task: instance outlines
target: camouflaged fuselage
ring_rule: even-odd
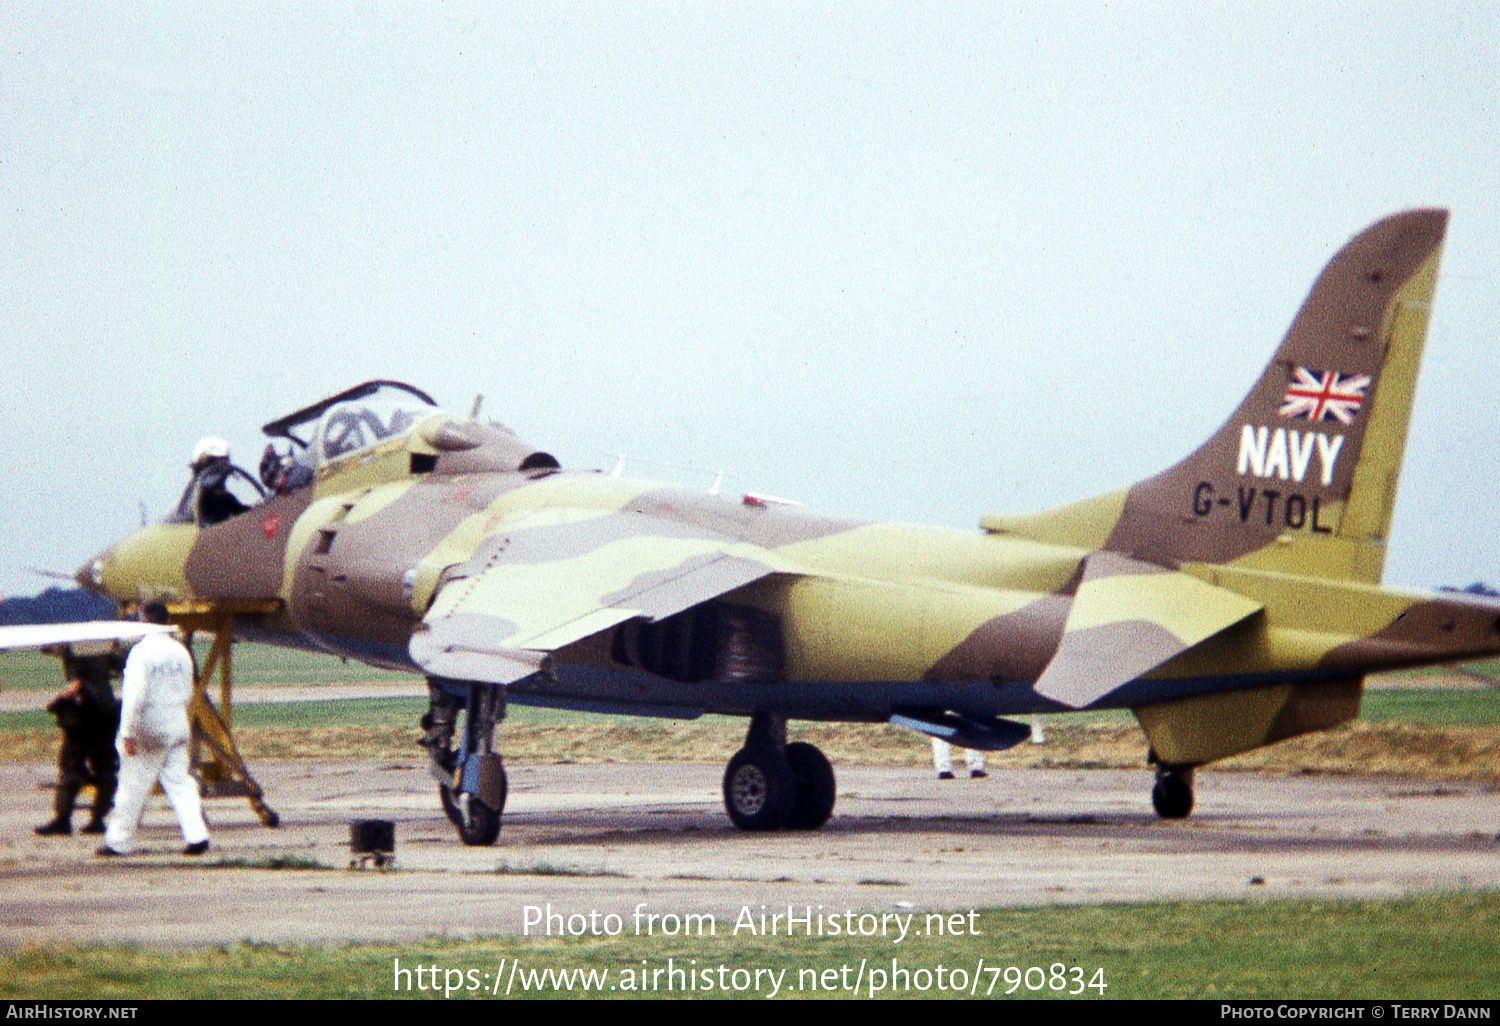
[[[145,591],[159,597],[216,601],[276,598],[279,612],[246,616],[238,625],[242,637],[328,651],[384,666],[419,671],[407,648],[445,576],[491,546],[563,575],[566,563],[597,553],[602,539],[659,534],[662,544],[720,546],[728,539],[776,557],[770,573],[710,601],[759,610],[775,620],[781,669],[774,679],[727,680],[689,673],[653,673],[636,657],[619,658],[620,625],[557,649],[558,680],[512,684],[513,698],[561,705],[748,713],[771,706],[794,718],[884,720],[901,709],[947,709],[975,716],[1066,709],[1032,688],[1058,651],[1089,550],[1000,535],[826,518],[795,507],[585,473],[550,471],[435,472],[342,492],[320,487],[277,498],[217,526],[156,525],[104,555],[104,580],[117,600],[128,601]],[[1135,708],[1224,691],[1316,684],[1344,685],[1370,671],[1500,652],[1495,608],[1454,598],[1405,596],[1357,583],[1296,579],[1254,570],[1187,565],[1184,572],[1263,603],[1264,610],[1089,704]],[[618,580],[599,580],[593,602],[636,584],[625,569]],[[693,560],[687,552],[665,575]]]
[[[145,595],[211,603],[274,599],[274,611],[245,616],[236,628],[243,637],[309,647],[439,677],[505,683],[513,700],[577,708],[673,715],[773,712],[795,719],[881,720],[952,713],[978,721],[1015,713],[1101,707],[1134,708],[1162,762],[1190,766],[1354,717],[1366,672],[1500,654],[1500,604],[1450,595],[1407,596],[1377,586],[1447,214],[1418,210],[1380,222],[1350,242],[1328,266],[1257,384],[1225,425],[1184,462],[1132,488],[1041,515],[985,518],[986,534],[827,518],[772,499],[727,496],[560,469],[505,430],[438,414],[398,438],[319,467],[316,483],[216,525],[159,524],[114,547],[79,579],[127,603]]]

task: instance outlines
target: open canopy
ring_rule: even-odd
[[[371,380],[265,424],[262,429],[268,436],[286,438],[310,454],[315,464],[320,464],[402,433],[430,414],[438,411],[437,403],[426,393],[405,383],[389,380]],[[309,424],[313,427],[299,434],[295,429]]]

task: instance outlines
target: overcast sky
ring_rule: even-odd
[[[1500,402],[1500,6],[1487,3],[1063,3],[141,4],[8,0],[0,59],[0,331],[6,356],[0,593],[32,594],[50,583],[19,568],[70,570],[177,499],[196,438],[222,434],[253,468],[265,421],[372,376],[408,380],[464,412],[482,392],[485,411],[571,467],[608,467],[624,452],[640,473],[768,492],[836,513],[974,528],[981,513],[1036,510],[1125,485],[1175,462],[1223,422],[1266,361],[1323,264],[1354,232],[1403,207],[1448,206],[1453,212],[1386,572],[1394,585],[1500,583]]]

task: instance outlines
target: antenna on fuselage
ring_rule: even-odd
[[[476,394],[469,416],[471,420],[477,420],[483,399],[483,394]]]

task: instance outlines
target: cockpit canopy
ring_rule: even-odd
[[[304,451],[301,455],[316,467],[405,433],[427,416],[441,411],[425,392],[403,383],[375,379],[264,425],[263,432],[272,437],[285,437]],[[312,426],[299,434],[297,430],[308,424]]]
[[[265,425],[263,431],[272,438],[285,437],[301,450],[293,456],[315,473],[356,453],[384,446],[423,425],[420,435],[409,439],[410,473],[427,473],[437,468],[441,456],[444,471],[454,473],[527,471],[558,468],[555,458],[530,446],[501,424],[486,424],[445,414],[425,392],[403,383],[390,380],[372,380]]]

